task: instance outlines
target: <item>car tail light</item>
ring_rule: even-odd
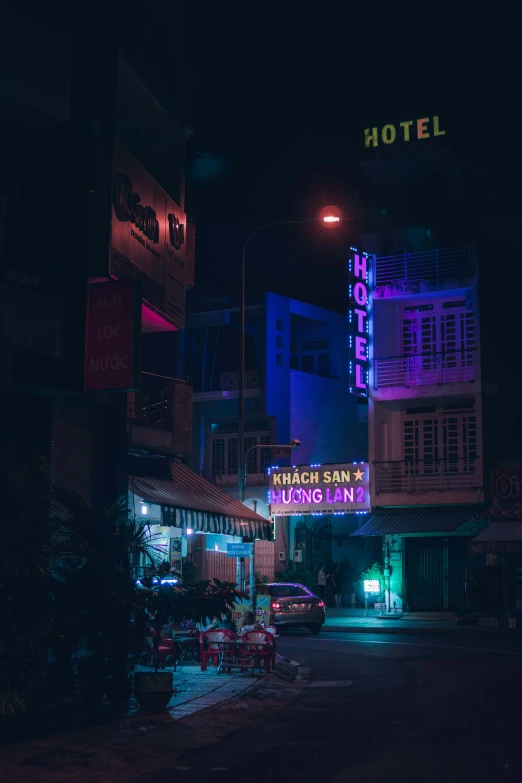
[[[280,604],[277,602],[272,602],[271,604],[271,608],[275,610],[276,610],[280,609]]]
[[[324,601],[320,601],[318,605],[319,607],[323,607],[323,608],[325,607],[325,603]]]

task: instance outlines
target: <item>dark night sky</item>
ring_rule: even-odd
[[[362,128],[439,113],[456,148],[501,178],[514,182],[519,168],[518,111],[514,76],[516,47],[510,45],[510,21],[460,16],[438,5],[418,6],[415,16],[393,4],[383,13],[380,2],[354,11],[352,5],[339,1],[305,12],[303,3],[217,4],[194,0],[189,21],[189,53],[196,79],[197,115],[189,150],[187,209],[197,224],[197,294],[231,292],[236,289],[242,241],[250,229],[262,222],[314,216],[324,204],[338,204],[348,215],[359,184],[358,162],[363,151]],[[326,235],[316,227],[270,229],[254,240],[249,258],[248,293],[255,294],[266,288],[343,310],[345,247],[354,241],[349,222],[338,233]]]

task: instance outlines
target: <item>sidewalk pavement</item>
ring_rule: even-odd
[[[178,664],[177,670],[174,674],[174,685],[175,691],[172,698],[167,707],[167,713],[174,720],[179,720],[206,708],[214,706],[237,695],[253,685],[259,680],[259,676],[252,676],[248,674],[234,673],[230,674],[222,673],[218,675],[215,667],[211,667],[202,673],[199,665],[182,665]],[[128,711],[129,717],[139,714],[139,707],[133,696]],[[137,666],[136,671],[150,671],[148,667]]]
[[[23,741],[5,742],[2,748],[2,783],[18,783],[29,779],[34,783],[93,783],[98,780],[107,783],[148,780],[155,770],[159,771],[158,779],[163,779],[166,768],[174,775],[180,754],[218,742],[224,735],[261,721],[295,697],[302,683],[286,683],[270,675],[252,676],[248,674],[219,674],[213,666],[201,673],[199,666],[182,666],[178,665],[178,670],[174,675],[175,693],[166,711],[153,714],[141,712],[134,701],[123,713],[103,712],[96,716],[91,714],[84,725],[61,726],[59,731],[51,731],[48,735]],[[205,715],[204,710],[213,707],[212,713]]]
[[[445,612],[432,613],[428,612],[415,612],[400,614],[380,615],[371,609],[366,613],[364,609],[327,609],[325,625],[322,632],[346,632],[402,634],[443,634],[456,635],[486,633],[491,633],[490,629],[479,628],[475,625],[457,625],[455,613]]]

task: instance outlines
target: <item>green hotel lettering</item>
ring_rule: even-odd
[[[380,129],[380,133],[378,127],[368,128],[364,130],[365,148],[377,147],[379,143],[379,139],[386,145],[393,144],[398,139],[408,143],[412,138],[423,139],[445,135],[446,131],[441,129],[440,125],[439,116],[434,116],[431,120],[431,126],[429,117],[420,119],[401,122],[398,125],[399,131],[394,124],[387,124]]]

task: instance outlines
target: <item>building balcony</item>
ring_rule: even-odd
[[[419,461],[400,461],[378,462],[374,463],[374,471],[375,491],[376,495],[393,494],[418,494],[438,492],[457,492],[478,489],[481,482],[478,473],[478,457],[471,458],[439,459]]]
[[[412,389],[423,386],[473,382],[476,377],[476,349],[471,349],[457,351],[449,351],[437,353],[408,355],[378,359],[374,359],[374,390],[382,390],[394,388]]]
[[[174,454],[188,453],[191,449],[192,433],[192,388],[183,381],[142,372],[142,386],[140,390],[128,393],[127,410],[129,441],[131,448],[142,449]]]
[[[432,250],[414,253],[404,252],[388,256],[378,256],[375,261],[374,270],[374,286],[378,288],[400,286],[406,284],[416,284],[428,280],[445,281],[466,278],[473,276],[476,268],[474,246],[469,245],[451,248],[437,248]]]

